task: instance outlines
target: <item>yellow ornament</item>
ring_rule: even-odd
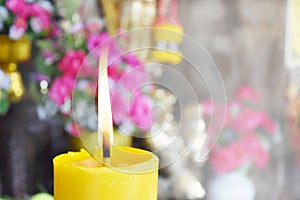
[[[153,50],[153,59],[160,62],[175,64],[179,64],[182,59],[182,53],[179,49],[178,45],[182,42],[183,36],[183,29],[179,22],[177,15],[177,0],[171,0],[170,13],[171,16],[167,19],[166,13],[168,9],[168,5],[170,1],[163,0],[159,0],[158,10],[158,16],[155,25],[156,29],[154,31],[154,38],[156,42],[157,48]]]
[[[24,93],[24,87],[21,74],[20,73],[17,69],[18,68],[17,64],[24,61],[28,60],[31,54],[31,44],[29,40],[25,37],[22,37],[22,38],[18,40],[14,40],[10,39],[7,35],[0,35],[0,67],[10,78],[11,86],[8,91],[8,97],[11,102],[16,102],[20,101]]]
[[[16,102],[20,101],[24,93],[24,86],[23,84],[21,75],[19,71],[16,71],[8,73],[8,75],[10,78],[11,82],[11,86],[8,91],[8,96],[10,101],[12,102]]]
[[[31,44],[29,40],[25,37],[22,38],[18,40],[14,40],[10,39],[7,35],[0,35],[0,44],[1,44],[0,48],[1,52],[0,57],[0,65],[3,70],[11,63],[15,63],[22,62],[28,60],[31,54]]]

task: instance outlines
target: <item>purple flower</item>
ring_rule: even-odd
[[[38,73],[39,74],[35,74],[37,75],[35,76],[38,81],[40,82],[44,80],[48,82],[50,82],[50,77],[46,76],[42,74]]]

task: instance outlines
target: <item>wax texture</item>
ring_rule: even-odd
[[[90,156],[90,154],[84,150],[77,152],[71,152],[57,156],[53,159],[54,169],[54,196],[55,200],[142,200],[157,200],[158,166],[158,158],[153,154],[143,150],[127,147],[114,147],[110,150],[112,151],[111,167],[107,167],[103,165]]]

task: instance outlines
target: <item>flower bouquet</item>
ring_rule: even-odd
[[[46,119],[49,117],[59,116],[65,124],[65,130],[74,136],[78,136],[82,133],[87,132],[97,132],[97,117],[95,109],[95,105],[97,96],[96,92],[97,84],[98,65],[97,61],[101,52],[96,47],[106,41],[110,41],[108,74],[110,85],[112,109],[114,127],[127,133],[125,135],[131,135],[138,130],[148,130],[152,123],[150,113],[150,109],[152,105],[152,100],[150,95],[152,86],[141,87],[143,83],[150,82],[150,77],[144,67],[142,62],[132,53],[122,54],[120,43],[117,38],[113,38],[106,32],[101,31],[101,25],[78,22],[65,29],[62,22],[59,26],[58,36],[47,41],[41,41],[36,44],[40,47],[40,52],[35,61],[37,71],[34,75],[34,84],[31,84],[31,90],[39,103],[38,110],[38,114],[41,119]]]
[[[49,31],[51,23],[51,16],[53,12],[53,7],[50,1],[46,0],[35,0],[31,1],[19,0],[0,0],[0,34],[8,35],[12,40],[17,40],[24,36],[25,34],[31,38],[34,38],[45,35]]]
[[[256,108],[256,104],[259,103],[260,97],[256,91],[250,87],[246,86],[242,86],[236,90],[233,100],[226,104],[218,104],[215,102],[207,101],[203,102],[204,114],[205,117],[213,117],[211,124],[207,131],[210,137],[218,142],[211,144],[211,150],[209,158],[209,162],[215,172],[215,174],[208,184],[208,199],[212,200],[217,199],[246,199],[253,200],[255,197],[255,185],[245,172],[250,166],[254,166],[259,169],[265,167],[270,158],[269,151],[271,143],[271,138],[275,130],[275,123],[265,112]]]
[[[22,97],[24,92],[24,88],[21,75],[17,68],[18,63],[29,59],[31,52],[31,40],[35,38],[39,38],[50,35],[52,31],[51,23],[53,14],[53,7],[50,1],[46,0],[35,0],[31,1],[19,0],[0,0],[0,44],[1,42],[0,51],[1,52],[0,59],[0,76],[6,76],[11,83],[9,87],[0,87],[0,103],[1,101],[0,115],[4,115],[7,111],[11,102],[18,102]],[[8,79],[1,79],[1,85],[7,85]]]
[[[212,112],[218,113],[218,110],[224,109],[225,113],[225,117],[224,122],[216,120],[208,130],[208,132],[212,137],[216,137],[220,134],[219,140],[214,145],[209,160],[212,166],[217,172],[226,173],[244,166],[247,164],[252,163],[255,167],[260,168],[264,167],[269,162],[269,153],[268,151],[270,147],[271,137],[275,129],[275,122],[263,111],[254,107],[259,102],[260,98],[259,94],[253,89],[247,86],[243,86],[236,90],[233,100],[227,104],[223,105],[217,104],[215,102],[207,101],[203,103],[205,117],[212,116]]]

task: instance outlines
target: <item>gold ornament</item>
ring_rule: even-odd
[[[156,17],[156,0],[104,0],[100,0],[103,8],[106,21],[107,28],[109,33],[113,35],[118,33],[118,30],[126,31],[137,28],[150,27],[152,26]],[[134,49],[138,48],[142,46],[151,47],[152,41],[152,34],[150,29],[143,29],[145,30],[131,32],[128,36],[129,38],[126,42],[126,46],[130,49]],[[134,53],[143,61],[147,61],[149,54],[149,50],[140,50]]]
[[[154,60],[161,62],[175,64],[179,64],[182,59],[182,53],[179,49],[179,45],[183,39],[183,28],[180,23],[178,17],[177,4],[177,0],[159,0],[158,7],[158,13],[157,18],[155,24],[156,29],[154,31],[154,40],[156,41],[157,49],[154,49],[152,54]],[[169,17],[168,12],[170,15]]]
[[[6,69],[1,67],[3,66],[4,66],[10,63],[16,63],[28,60],[30,56],[31,50],[31,44],[29,40],[25,37],[24,37],[19,40],[14,40],[10,39],[7,35],[0,35],[0,45],[1,43],[0,50],[1,48],[0,60],[1,68],[4,70]]]
[[[19,40],[14,40],[10,39],[7,35],[0,35],[0,52],[1,50],[0,59],[0,68],[6,73],[7,73],[10,78],[11,84],[11,86],[8,91],[9,96],[9,100],[12,102],[16,102],[20,101],[24,93],[24,87],[21,75],[19,71],[17,69],[17,64],[24,61],[28,60],[31,54],[31,44],[29,40],[25,37],[24,37]]]
[[[117,33],[119,28],[119,18],[120,14],[119,13],[119,9],[120,1],[118,0],[99,0],[102,6],[104,13],[107,27],[108,31],[111,35],[113,35]]]
[[[10,78],[11,82],[11,86],[8,91],[8,96],[10,101],[12,102],[16,102],[20,101],[24,93],[24,86],[22,80],[22,78],[20,72],[16,70],[17,71],[11,72],[9,72],[8,75]]]

